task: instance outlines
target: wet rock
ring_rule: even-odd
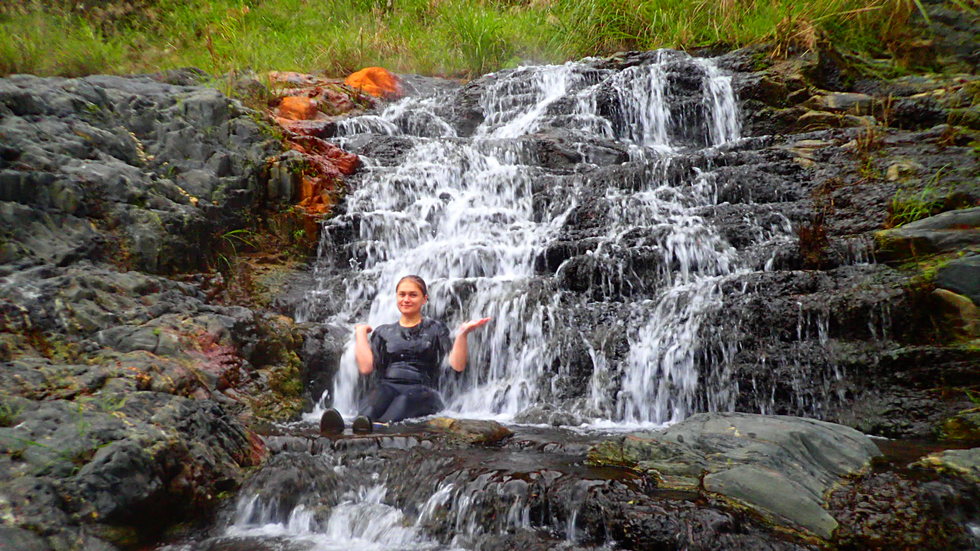
[[[952,449],[924,457],[913,465],[917,467],[932,470],[948,475],[962,478],[976,484],[980,484],[980,448],[972,448],[970,449]]]
[[[970,254],[963,257],[952,260],[937,271],[935,282],[936,286],[949,290],[955,293],[969,297],[975,305],[980,305],[980,254]],[[980,245],[979,237],[977,245]]]
[[[642,472],[650,472],[662,487],[695,490],[699,487],[757,511],[778,524],[799,528],[828,540],[837,526],[836,520],[822,507],[824,493],[844,476],[863,470],[880,452],[867,437],[848,427],[808,419],[740,414],[697,414],[659,433],[630,435],[618,443],[608,443],[593,448],[589,457],[592,464],[620,464]]]
[[[518,423],[541,424],[547,424],[553,426],[577,426],[584,423],[582,417],[574,413],[555,408],[547,404],[544,404],[526,409],[515,416],[514,421]]]
[[[406,96],[433,96],[442,93],[454,91],[460,88],[460,83],[449,79],[413,74],[400,74],[396,76]]]
[[[936,319],[941,322],[951,336],[968,341],[980,336],[980,308],[969,298],[944,289],[935,289],[931,295],[937,299],[935,303],[937,307]]]
[[[897,473],[885,472],[867,474],[848,481],[828,496],[827,505],[839,522],[839,527],[834,536],[834,543],[842,548],[853,548],[879,550],[910,548],[928,550],[968,549],[974,546],[966,525],[977,512],[974,503],[977,490],[939,481],[917,483]]]
[[[837,92],[814,96],[803,105],[803,106],[820,111],[830,111],[845,112],[857,115],[866,115],[870,113],[872,105],[873,98],[865,94],[849,92]]]
[[[6,419],[0,428],[0,502],[11,504],[10,525],[32,529],[53,549],[104,549],[145,544],[170,524],[210,511],[220,494],[238,487],[245,469],[261,462],[268,451],[241,422],[259,414],[291,416],[300,410],[298,350],[302,339],[287,322],[245,308],[214,304],[213,275],[165,277],[148,273],[208,268],[234,228],[266,198],[261,169],[267,157],[283,149],[254,114],[212,89],[165,83],[156,78],[95,76],[84,79],[41,79],[27,76],[0,80],[0,131],[17,154],[0,159],[0,242],[0,401]],[[28,100],[20,96],[27,89],[34,91]]]
[[[6,144],[20,151],[16,166],[0,165],[4,201],[0,213],[10,231],[7,241],[18,245],[8,263],[21,268],[47,262],[64,264],[82,257],[110,258],[147,271],[162,272],[200,266],[200,251],[209,252],[214,246],[213,234],[221,224],[234,220],[233,210],[242,206],[258,189],[259,168],[264,158],[278,146],[265,137],[262,129],[241,107],[212,89],[175,86],[143,77],[128,78],[99,76],[76,80],[46,79],[23,76],[0,80],[0,102],[14,105],[0,120]],[[32,90],[31,108],[17,107],[25,90]],[[24,218],[30,209],[43,209],[43,215]],[[38,128],[51,139],[38,141]],[[23,182],[30,185],[30,194],[20,191]]]
[[[945,252],[962,250],[980,244],[980,207],[946,212],[907,224],[899,228],[882,231],[876,234],[877,250],[881,258],[888,260],[895,260]]]
[[[980,441],[980,408],[974,408],[974,409],[963,411],[948,419],[943,423],[941,433],[943,438],[951,440]]]
[[[474,444],[495,444],[506,438],[510,437],[513,433],[510,429],[496,422],[492,421],[446,418],[448,417],[437,417],[426,422],[427,426],[432,429],[447,433],[452,437]]]

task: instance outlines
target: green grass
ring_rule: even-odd
[[[951,190],[949,186],[942,183],[941,178],[950,166],[942,166],[920,189],[902,187],[897,190],[888,207],[889,215],[886,225],[890,227],[898,227],[939,213],[946,209]]]
[[[190,3],[174,0],[95,0],[96,9],[69,2],[5,0],[0,8],[0,74],[25,73],[71,76],[93,73],[149,72],[192,65],[215,75],[238,69],[317,71],[339,76],[368,65],[380,65],[396,71],[453,76],[471,76],[524,62],[556,62],[628,49],[689,48],[720,45],[735,47],[769,40],[786,50],[811,46],[819,39],[878,57],[909,36],[907,24],[916,0],[308,0],[214,0]],[[950,0],[950,7],[964,10],[963,0]]]

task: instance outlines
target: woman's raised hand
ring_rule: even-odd
[[[354,327],[355,334],[359,333],[363,333],[365,335],[369,334],[373,330],[371,326],[366,324],[356,324]]]
[[[459,329],[460,334],[467,334],[476,329],[488,323],[492,319],[489,317],[486,318],[476,319],[468,321],[462,324]]]

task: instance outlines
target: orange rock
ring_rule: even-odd
[[[316,102],[309,97],[297,96],[287,96],[282,99],[279,108],[279,117],[292,120],[306,120],[316,118],[318,111]]]
[[[353,88],[358,89],[366,93],[376,97],[387,97],[385,98],[397,97],[401,95],[400,85],[396,76],[385,69],[380,67],[368,67],[349,75],[345,80],[345,84]]]
[[[308,155],[308,160],[322,171],[324,175],[334,176],[334,171],[344,175],[350,175],[355,172],[359,164],[359,157],[355,154],[349,153],[326,141],[312,136],[295,136],[292,140],[292,148]]]
[[[315,177],[305,176],[300,185],[301,200],[298,204],[309,214],[324,214],[330,212],[335,202],[335,192],[338,180],[328,177]]]

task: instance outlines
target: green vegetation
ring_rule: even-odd
[[[20,408],[8,403],[0,402],[0,427],[10,427],[15,425],[17,419],[20,414]]]
[[[100,72],[115,73],[147,72],[192,65],[215,75],[237,69],[320,71],[340,76],[365,66],[380,65],[396,71],[469,76],[524,62],[556,62],[628,49],[681,48],[745,45],[765,41],[774,42],[778,54],[813,46],[824,38],[839,47],[875,57],[900,57],[897,51],[914,35],[909,18],[922,7],[917,0],[326,0],[212,0],[204,2],[180,2],[176,0],[94,0],[90,2],[8,0],[0,4],[0,74],[24,73],[71,76]],[[968,0],[949,0],[950,8],[971,10]]]
[[[903,186],[897,190],[888,207],[889,216],[886,222],[886,227],[896,227],[929,217],[945,211],[972,206],[970,197],[956,193],[957,186],[956,182],[943,182],[942,177],[950,172],[948,164],[940,168],[921,188]]]

